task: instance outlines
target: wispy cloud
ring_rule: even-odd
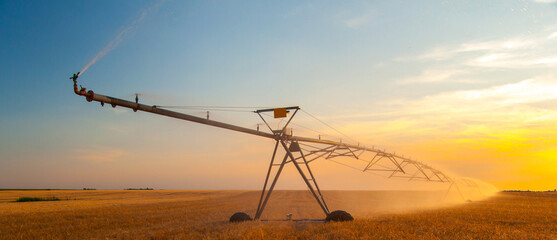
[[[445,60],[456,57],[459,54],[476,53],[488,52],[499,53],[526,49],[534,47],[541,40],[535,39],[520,37],[499,40],[483,41],[473,41],[454,46],[444,46],[435,48],[413,59],[418,59],[422,60],[426,59],[439,60]]]
[[[340,24],[340,25],[350,29],[360,29],[371,24],[374,19],[376,15],[376,12],[374,8],[366,5],[356,6],[354,9],[348,9],[342,10],[337,12],[332,16],[336,23]]]
[[[501,125],[494,127],[499,127],[503,124],[519,125],[524,123],[545,120],[556,120],[557,108],[555,104],[557,100],[557,76],[549,74],[550,75],[542,75],[509,83],[504,83],[493,86],[469,90],[446,91],[415,98],[408,98],[388,99],[377,102],[372,111],[364,111],[358,114],[329,117],[321,117],[327,120],[339,120],[352,124],[372,124],[378,122],[391,124],[402,123],[400,131],[392,131],[397,134],[404,130],[417,129],[417,125],[421,125],[425,123],[435,123],[435,127],[448,126],[465,123],[481,125],[497,123]],[[384,125],[376,129],[385,129]]]
[[[435,49],[416,58],[422,60],[434,60],[438,61],[459,59],[463,67],[468,66],[488,68],[520,68],[539,67],[540,65],[557,64],[555,60],[555,55],[557,55],[557,45],[554,40],[557,34],[554,32],[549,34],[543,33],[526,37],[517,37],[508,39],[478,42],[463,43],[455,47],[440,47]]]
[[[550,39],[553,39],[557,38],[557,32],[555,32],[551,34],[546,38]]]
[[[443,92],[429,95],[415,99],[402,99],[385,101],[377,103],[383,107],[367,113],[352,115],[346,115],[338,117],[348,124],[342,128],[357,138],[362,134],[371,136],[411,134],[418,132],[429,132],[433,134],[437,134],[444,129],[457,133],[462,128],[485,128],[490,129],[523,127],[529,124],[553,125],[557,119],[557,108],[548,103],[557,102],[557,76],[547,75],[480,89]],[[360,129],[372,129],[373,133],[364,132]]]
[[[533,103],[542,102],[552,100],[557,100],[557,77],[553,76],[541,76],[535,78],[522,80],[522,81],[495,86],[483,89],[458,91],[446,92],[427,96],[417,100],[416,99],[398,102],[396,107],[406,114],[397,118],[409,118],[414,119],[416,123],[427,121],[434,121],[440,124],[450,125],[454,122],[473,122],[480,125],[484,124],[491,125],[494,123],[502,124],[519,125],[529,122],[541,120],[548,120],[549,116],[553,116],[557,111],[540,107],[534,106]],[[396,115],[391,116],[396,119]],[[448,117],[449,121],[445,121]]]
[[[506,107],[511,107],[515,109],[520,109],[524,114],[515,117],[527,116],[530,111],[526,110],[531,107],[524,105],[520,106],[516,106],[516,104],[530,103],[554,99],[557,99],[557,82],[555,77],[547,76],[549,77],[540,77],[533,79],[528,79],[513,83],[496,86],[484,89],[475,90],[459,91],[444,93],[426,97],[421,103],[427,110],[427,105],[431,105],[444,106],[445,110],[454,109],[458,109],[457,112],[480,112],[484,114],[492,110],[500,109]],[[505,115],[509,111],[498,111]]]
[[[421,159],[421,160],[451,162],[459,166],[465,166],[473,162],[487,162],[498,164],[528,161],[532,157],[524,155],[554,151],[557,131],[557,107],[553,104],[557,103],[557,75],[545,75],[505,84],[472,90],[449,91],[412,99],[402,99],[386,101],[377,104],[383,108],[376,107],[367,114],[343,116],[344,125],[339,127],[343,132],[362,141],[364,145],[397,150]],[[545,162],[554,162],[554,155],[543,156]]]
[[[543,30],[537,33],[533,33],[527,36],[520,36],[510,37],[485,41],[470,41],[455,45],[448,45],[436,47],[422,54],[414,56],[400,57],[394,60],[401,62],[425,64],[429,66],[418,75],[405,77],[398,80],[397,83],[402,84],[428,83],[449,82],[467,82],[469,83],[487,81],[492,78],[487,74],[482,74],[492,71],[504,71],[511,72],[531,69],[536,70],[537,74],[552,73],[557,65],[557,44],[554,43],[557,38],[557,33],[554,26]]]
[[[534,62],[534,64],[557,64],[557,56],[553,56],[555,57],[543,58],[539,59]]]
[[[368,11],[366,13],[348,18],[348,19],[343,20],[344,25],[349,28],[353,29],[357,29],[362,27],[368,24],[372,21],[374,15],[373,11]]]
[[[430,83],[450,81],[459,82],[467,82],[472,81],[462,77],[462,75],[469,73],[463,69],[452,69],[454,68],[440,69],[433,68],[431,69],[427,69],[422,71],[421,75],[415,76],[410,77],[398,80],[397,83],[401,84],[418,83]]]

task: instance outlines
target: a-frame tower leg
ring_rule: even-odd
[[[314,197],[326,215],[330,213],[327,205],[308,164],[297,142],[292,142],[289,147],[284,140],[277,140],[269,166],[257,209],[254,220],[259,220],[280,175],[283,169],[286,164],[292,162],[296,168]],[[275,159],[278,146],[279,142],[286,152],[280,164],[275,164]],[[280,167],[275,174],[272,182],[268,190],[266,189],[273,172],[273,167],[278,165]],[[296,158],[294,157],[293,152],[300,152],[303,162],[297,162]],[[300,165],[304,165],[311,178],[308,178]]]
[[[258,220],[260,218],[263,211],[272,192],[280,175],[288,157],[286,153],[279,165],[279,168],[276,173],[268,191],[266,190],[267,188],[268,181],[272,173],[272,168],[277,165],[274,162],[279,142],[278,140],[275,145],[274,151],[273,154],[268,170],[263,188],[261,194],[258,206],[254,220]]]
[[[308,164],[297,142],[292,142],[289,148],[283,140],[281,143],[285,149],[292,162],[298,171],[300,175],[303,179],[310,191],[324,212],[327,217],[330,213],[327,205],[314,177]],[[299,151],[304,163],[298,163],[296,159],[293,155],[293,151]],[[306,177],[306,175],[300,166],[301,164],[305,165],[306,168],[311,178]]]

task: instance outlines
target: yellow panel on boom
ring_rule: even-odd
[[[286,117],[288,112],[286,108],[275,108],[274,111],[274,118],[282,118]]]

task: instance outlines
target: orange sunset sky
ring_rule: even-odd
[[[86,2],[0,3],[0,12],[3,17],[0,38],[2,49],[0,69],[0,188],[78,188],[119,189],[133,187],[149,187],[167,189],[261,189],[274,144],[271,140],[175,119],[87,102],[73,93],[70,75],[84,69],[78,83],[98,93],[132,101],[138,92],[140,102],[150,105],[203,106],[244,106],[251,110],[260,107],[298,106],[335,128],[339,133],[302,112],[295,116],[292,127],[295,135],[357,143],[403,154],[440,168],[454,176],[475,178],[494,185],[499,189],[554,190],[557,186],[557,2],[547,1],[437,1],[419,2],[397,1],[376,2],[360,1],[338,2],[286,1],[281,2],[157,1],[131,2],[98,1]],[[314,163],[316,177],[323,189],[429,189],[425,184],[385,178],[355,171],[325,160]],[[255,129],[263,123],[257,115],[248,111],[210,111],[211,119]],[[306,189],[299,177],[289,168],[277,187],[283,189]],[[206,117],[206,109],[199,107],[174,110],[201,117]],[[443,188],[449,185],[433,184],[434,188]]]

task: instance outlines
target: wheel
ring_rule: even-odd
[[[326,222],[333,221],[353,221],[354,219],[348,212],[341,210],[337,210],[328,214],[325,220]]]
[[[243,212],[238,212],[234,214],[230,217],[230,222],[237,222],[250,221],[252,220],[250,216],[247,213]]]

